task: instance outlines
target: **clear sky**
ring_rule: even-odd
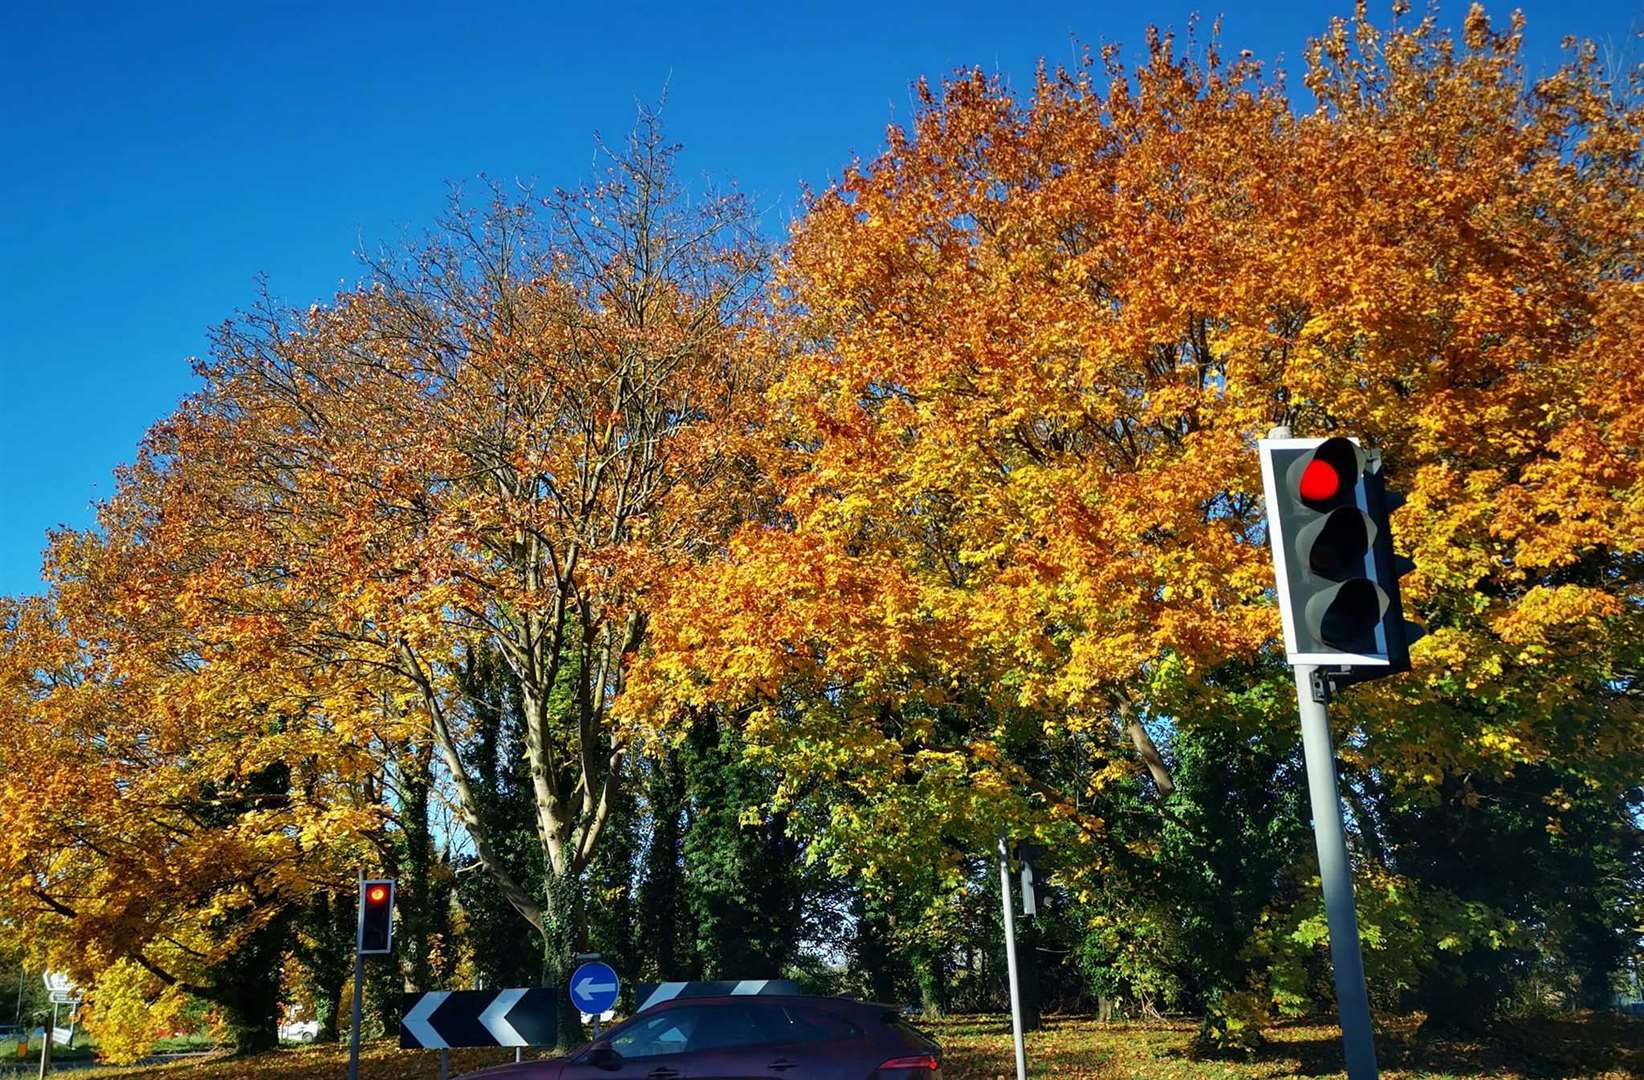
[[[84,526],[148,426],[194,387],[186,359],[205,350],[205,330],[251,301],[259,273],[280,299],[304,305],[358,276],[353,251],[419,232],[441,208],[449,182],[480,174],[571,185],[589,174],[593,132],[621,135],[632,121],[636,97],[654,100],[666,84],[670,131],[686,145],[685,169],[736,181],[759,198],[768,232],[778,236],[795,208],[802,181],[820,186],[856,153],[875,153],[887,122],[908,117],[910,81],[977,64],[1025,84],[1037,59],[1072,60],[1074,40],[1117,43],[1135,60],[1148,22],[1183,30],[1190,12],[1222,13],[1225,50],[1249,49],[1298,73],[1303,43],[1352,3],[1060,3],[1049,0],[903,4],[547,3],[411,4],[203,2],[100,5],[11,0],[0,13],[0,594],[36,591],[46,529],[61,524]],[[1642,1],[1571,3],[1524,2],[1532,68],[1553,65],[1564,34],[1621,41],[1644,12]],[[1447,2],[1441,17],[1458,22],[1466,5]]]

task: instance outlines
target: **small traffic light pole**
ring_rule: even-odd
[[[350,1050],[347,1080],[358,1080],[360,1035],[362,1020],[363,970],[363,946],[365,911],[364,896],[364,879],[362,871],[359,876],[355,957],[351,1013]]]
[[[1314,831],[1327,918],[1335,986],[1349,1080],[1376,1080],[1378,1073],[1342,813],[1332,737],[1327,718],[1328,681],[1316,665],[1298,664],[1293,667],[1298,699],[1302,738]]]
[[[358,880],[356,944],[348,1080],[358,1080],[358,1060],[361,1035],[364,955],[388,955],[392,953],[393,929],[393,912],[396,884],[393,879],[381,878],[366,879],[361,873]]]

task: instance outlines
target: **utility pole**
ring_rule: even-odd
[[[1010,855],[1005,831],[1001,829],[998,834],[997,849],[1001,889],[1002,908],[1006,946],[1007,972],[1012,1018],[1012,1029],[1017,1080],[1027,1080],[1024,1034],[1016,949],[1014,908],[1009,867]]]

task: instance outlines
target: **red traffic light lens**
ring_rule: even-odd
[[[1341,480],[1338,471],[1334,466],[1320,458],[1315,458],[1306,465],[1299,482],[1299,493],[1303,499],[1312,502],[1320,502],[1335,498],[1341,487]]]
[[[387,899],[388,891],[386,887],[381,885],[377,885],[370,887],[367,891],[367,898],[368,902],[375,904],[383,903]]]

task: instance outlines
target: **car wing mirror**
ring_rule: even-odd
[[[622,1060],[621,1055],[612,1048],[609,1043],[598,1043],[589,1050],[585,1060],[590,1065],[600,1068],[614,1068],[619,1066]]]

